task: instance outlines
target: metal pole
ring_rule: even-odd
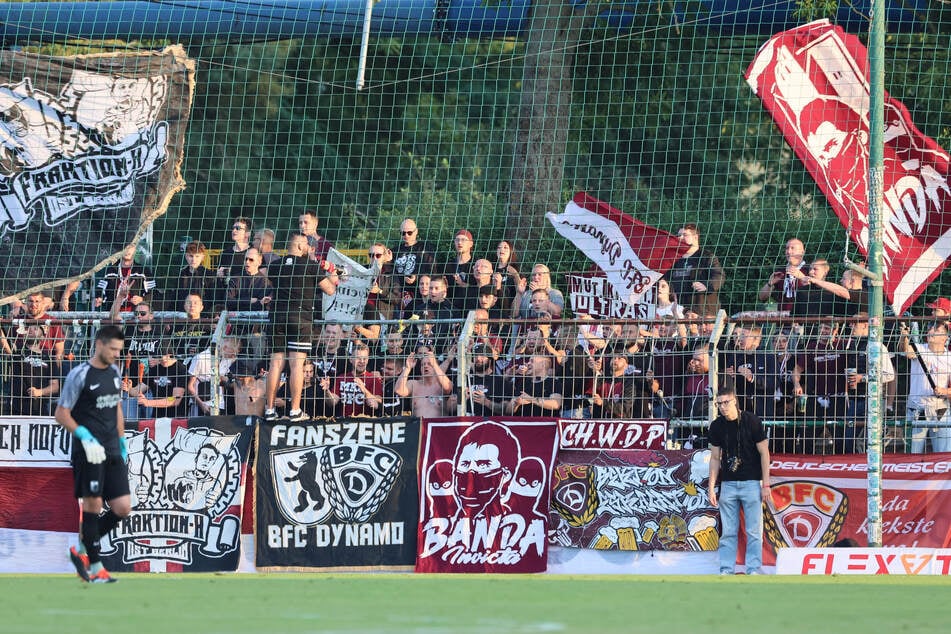
[[[868,546],[882,547],[882,464],[883,404],[881,392],[883,337],[883,170],[883,161],[885,0],[873,0],[868,50],[870,71],[869,154],[869,176],[868,200],[870,240],[868,252],[871,286],[869,304],[870,332],[868,346],[867,416]]]
[[[366,0],[366,6],[361,39],[361,43],[356,84],[356,89],[361,92],[365,85],[365,75],[372,18],[373,4],[373,0]]]

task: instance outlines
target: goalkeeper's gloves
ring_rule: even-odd
[[[128,462],[128,454],[127,443],[126,438],[123,436],[119,438],[119,444],[120,454],[123,462]]]
[[[76,439],[80,441],[86,456],[86,460],[91,464],[99,464],[105,461],[106,456],[104,447],[100,444],[86,427],[80,425],[73,433]]]

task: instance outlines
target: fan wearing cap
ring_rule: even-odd
[[[473,264],[473,253],[474,243],[472,233],[465,229],[461,229],[456,232],[453,241],[454,255],[449,259],[445,271],[446,277],[449,284],[449,299],[458,305],[465,301],[466,290],[471,280]]]
[[[934,317],[936,323],[941,323],[948,324],[949,320],[951,317],[951,299],[940,297],[933,302],[925,304],[928,308],[932,309],[932,317]]]

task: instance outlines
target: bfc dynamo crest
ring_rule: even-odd
[[[384,447],[362,444],[342,444],[330,446],[315,446],[272,452],[271,457],[275,491],[281,513],[290,521],[302,525],[313,525],[321,523],[333,513],[341,521],[358,523],[365,522],[377,512],[389,494],[402,465],[402,459],[396,452]]]
[[[841,531],[848,512],[848,498],[843,492],[819,482],[794,480],[772,485],[771,490],[775,510],[767,506],[767,511],[764,515],[764,527],[766,535],[774,547],[824,547],[833,545]]]

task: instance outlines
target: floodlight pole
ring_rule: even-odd
[[[882,470],[883,404],[881,391],[883,340],[883,174],[884,134],[884,70],[885,0],[873,0],[868,50],[869,58],[869,126],[870,130],[869,143],[868,191],[869,233],[868,266],[872,274],[869,302],[870,329],[868,343],[867,412],[867,479],[868,483],[867,512],[867,540],[870,547],[882,547]]]

